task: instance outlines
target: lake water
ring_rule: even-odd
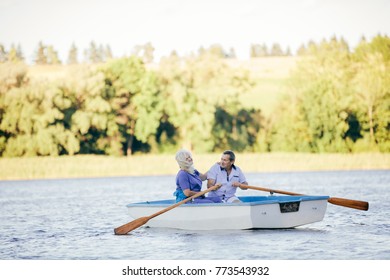
[[[141,227],[124,236],[116,236],[113,232],[114,228],[131,221],[125,207],[127,203],[147,200],[170,199],[174,190],[175,176],[129,177],[50,180],[10,181],[0,181],[0,259],[5,260],[32,259],[47,260],[174,260],[178,259],[247,260],[390,260],[390,223],[389,219],[390,199],[390,170],[383,171],[362,171],[267,173],[246,174],[250,185],[315,195],[324,195],[368,201],[371,207],[367,212],[329,204],[324,220],[320,222],[288,230],[252,230],[190,231]],[[269,195],[263,192],[239,190],[238,195]]]

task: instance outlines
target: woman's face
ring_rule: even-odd
[[[193,162],[193,160],[191,155],[187,154],[185,157],[186,162],[190,163],[191,165]]]

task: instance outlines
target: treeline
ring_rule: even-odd
[[[250,48],[250,58],[262,57],[277,56],[290,56],[292,55],[291,51],[289,47],[284,51],[280,45],[281,44],[275,43],[270,48],[265,44],[252,44]],[[300,49],[304,49],[304,46],[301,46]],[[302,53],[297,53],[298,55]]]
[[[67,60],[63,62],[59,57],[58,52],[53,45],[45,45],[41,40],[38,45],[32,60],[34,64],[39,65],[48,65],[71,64],[77,64],[82,61],[88,63],[98,63],[105,62],[113,58],[113,54],[109,45],[104,46],[100,44],[99,46],[93,41],[90,43],[89,48],[84,50],[82,54],[83,56],[83,60],[79,59],[80,55],[80,51],[74,43],[71,46],[68,53]],[[23,53],[21,45],[17,45],[12,44],[9,50],[4,45],[0,43],[0,63],[9,62],[17,63],[18,62],[25,62],[25,57]],[[143,47],[146,49],[149,44],[147,44]],[[139,49],[136,47],[135,52]]]
[[[65,61],[61,61],[57,51],[53,45],[46,45],[41,40],[38,45],[32,59],[33,64],[40,65],[78,64],[79,63],[99,63],[106,62],[114,58],[114,55],[109,44],[104,45],[91,41],[87,49],[81,50],[73,43],[70,47]],[[266,44],[252,44],[249,51],[251,58],[269,56],[291,56],[292,54],[289,47],[284,51],[279,43],[274,43],[269,50]],[[0,63],[9,62],[25,62],[25,57],[23,53],[21,45],[12,44],[8,50],[1,42],[0,45]],[[201,47],[197,50],[197,55],[202,55],[206,52],[211,53],[221,58],[236,58],[236,53],[233,47],[226,51],[220,44],[214,44],[207,48]],[[132,51],[132,55],[142,58],[145,63],[153,62],[155,49],[149,41],[148,43],[134,46]],[[302,54],[305,49],[303,44],[299,49],[298,55]],[[172,51],[171,55],[177,55],[177,51]]]
[[[390,152],[390,38],[378,35],[370,42],[362,41],[353,52],[341,41],[335,38],[309,47],[291,77],[288,91],[271,116],[266,118],[254,103],[253,108],[244,108],[239,97],[261,81],[253,80],[247,69],[228,67],[225,59],[207,49],[197,55],[181,58],[174,54],[161,60],[158,69],[147,68],[142,58],[135,56],[113,59],[99,66],[93,65],[76,65],[67,77],[52,81],[35,81],[28,78],[28,68],[25,64],[8,62],[0,64],[0,155],[5,157],[88,154],[125,155],[136,153],[157,153],[172,152],[183,146],[198,152],[214,152],[229,148],[239,152],[295,151],[306,152],[344,152],[373,151]]]
[[[53,45],[47,45],[40,41],[32,58],[33,63],[39,65],[67,64],[90,63],[99,63],[106,62],[115,57],[109,44],[101,44],[91,41],[87,49],[81,50],[73,42],[70,47],[65,61],[61,61],[59,57],[58,52]],[[262,44],[255,43],[250,45],[249,50],[249,58],[280,56],[293,56],[292,51],[288,46],[284,50],[279,43],[274,43],[270,46],[264,43]],[[0,63],[9,62],[25,62],[25,57],[20,44],[16,45],[12,44],[9,49],[0,43]],[[201,55],[206,52],[211,53],[221,58],[236,58],[236,53],[234,48],[226,50],[219,44],[214,44],[207,48],[201,47],[197,50],[197,55]],[[153,62],[155,47],[149,42],[144,44],[134,46],[131,54],[142,58],[145,63]],[[307,45],[303,44],[296,50],[296,56],[306,55],[309,50],[322,44],[313,41],[309,41]],[[349,49],[348,43],[342,38],[337,41]],[[178,55],[174,49],[170,55]],[[366,42],[365,37],[361,37],[361,42]],[[336,37],[330,40],[337,40]]]

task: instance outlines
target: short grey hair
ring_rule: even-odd
[[[222,153],[225,155],[229,155],[230,161],[234,161],[236,157],[235,156],[234,152],[230,150],[226,150]]]

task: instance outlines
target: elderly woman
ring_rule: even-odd
[[[191,154],[188,150],[182,149],[176,153],[176,160],[180,168],[180,169],[176,177],[176,191],[173,193],[176,197],[176,202],[181,201],[201,191],[202,185],[202,181],[207,180],[207,174],[202,174],[194,168],[193,159]],[[215,198],[207,198],[203,195],[192,200],[192,203],[216,203],[221,202],[221,199],[217,197]]]

